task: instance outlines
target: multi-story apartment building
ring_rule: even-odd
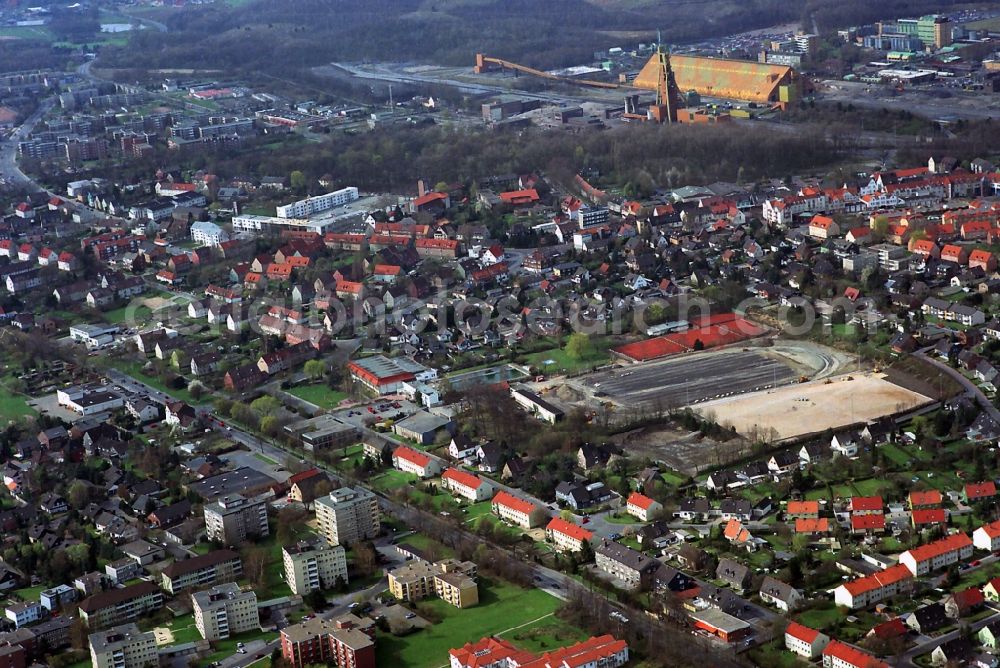
[[[661,564],[657,561],[646,555],[614,541],[603,540],[595,548],[595,561],[598,568],[602,571],[625,583],[628,587],[633,588],[648,585]]]
[[[355,187],[347,187],[337,191],[297,201],[290,204],[277,207],[277,218],[303,218],[344,205],[359,199],[359,190]]]
[[[905,566],[915,576],[920,576],[946,567],[961,560],[971,558],[973,551],[973,542],[967,534],[958,533],[904,552],[899,558],[899,563]]]
[[[577,551],[583,549],[583,544],[588,542],[593,538],[593,533],[577,525],[557,517],[551,520],[546,527],[546,538],[555,544],[555,548],[559,551]]]
[[[471,562],[461,562],[451,559],[443,560],[433,564],[420,559],[415,559],[388,572],[387,577],[390,592],[399,600],[415,602],[434,595],[459,608],[470,607],[478,603],[477,566]]]
[[[145,668],[158,665],[159,661],[155,636],[152,632],[141,632],[136,624],[131,623],[90,634],[89,641],[92,668]]]
[[[314,590],[330,589],[336,586],[338,577],[345,585],[348,581],[346,550],[342,545],[331,545],[320,536],[310,540],[305,540],[283,548],[283,559],[285,579],[294,594],[304,596]]]
[[[163,594],[153,582],[142,582],[128,587],[100,592],[85,599],[79,605],[80,618],[92,629],[102,629],[132,621],[147,613],[162,607],[164,599]]]
[[[311,664],[331,663],[342,668],[375,668],[375,623],[371,620],[362,620],[351,613],[334,620],[315,618],[286,628],[281,631],[281,646],[283,658],[295,668]]]
[[[265,537],[269,535],[266,499],[248,499],[238,494],[220,497],[216,502],[204,505],[204,514],[208,538],[229,546],[240,546],[250,537]]]
[[[371,492],[362,488],[353,488],[344,487],[333,492],[328,496],[317,499],[315,503],[317,519],[321,533],[332,545],[343,545],[376,537],[380,531],[380,521],[377,497]]]
[[[260,624],[256,593],[252,591],[242,591],[236,583],[227,583],[214,586],[210,589],[198,592],[192,595],[192,600],[196,626],[203,638],[211,641],[227,639],[231,636],[254,630],[259,630]]]
[[[491,506],[492,512],[504,521],[524,529],[530,529],[541,525],[547,516],[544,510],[535,504],[517,497],[505,491],[500,491],[493,497]]]
[[[239,554],[231,550],[216,550],[206,554],[172,563],[161,572],[161,587],[168,592],[174,595],[187,588],[207,586],[239,580],[242,576],[242,562]]]

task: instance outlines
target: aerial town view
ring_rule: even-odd
[[[0,668],[738,668],[998,668],[1000,654],[1000,0],[796,0],[7,0],[0,12]]]

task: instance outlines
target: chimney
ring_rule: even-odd
[[[417,183],[418,193],[418,197],[423,197],[426,193],[426,188],[425,183],[423,179],[419,179]]]

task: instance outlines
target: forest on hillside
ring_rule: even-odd
[[[954,0],[888,0],[874,4],[857,0],[808,0],[804,4],[773,0],[666,0],[659,2],[626,0],[409,0],[258,0],[235,8],[219,2],[156,14],[171,30],[167,33],[144,31],[135,35],[127,48],[107,49],[102,55],[103,65],[122,68],[205,67],[244,71],[287,72],[335,61],[420,61],[451,65],[471,65],[475,52],[491,53],[544,69],[590,61],[594,51],[649,39],[659,29],[667,42],[677,44],[798,20],[825,30],[895,16],[917,14],[946,6]]]

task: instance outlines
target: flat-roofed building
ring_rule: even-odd
[[[196,627],[204,639],[212,641],[223,640],[235,635],[260,629],[259,613],[256,594],[252,591],[242,591],[236,583],[226,583],[192,594],[192,601]]]
[[[343,447],[357,442],[361,435],[357,427],[341,421],[328,414],[322,414],[312,418],[295,422],[285,426],[284,431],[288,434],[298,439],[306,450],[315,451],[322,449]]]
[[[220,497],[217,501],[204,506],[204,515],[208,538],[229,546],[240,546],[249,539],[263,538],[269,535],[266,498],[249,499],[238,494]]]
[[[159,661],[155,636],[152,632],[141,632],[136,624],[131,623],[90,634],[89,641],[92,668],[145,668],[158,665]]]
[[[166,567],[161,574],[161,586],[167,592],[175,594],[192,587],[198,588],[238,580],[242,577],[243,570],[240,555],[235,551],[224,549],[210,552],[206,554],[175,562]]]
[[[321,536],[283,547],[283,560],[285,579],[294,594],[304,596],[314,590],[323,590],[335,588],[339,578],[344,584],[348,584],[348,573],[346,551],[342,545],[331,545]]]
[[[388,572],[387,577],[390,592],[399,600],[411,602],[415,602],[435,595],[456,607],[463,608],[474,606],[478,603],[477,566],[473,563],[447,559],[432,564],[422,559],[415,559]]]
[[[318,498],[315,503],[317,520],[321,534],[333,545],[346,545],[362,540],[374,538],[380,533],[380,517],[377,497],[372,492],[360,487],[354,488],[344,487],[333,492],[328,496]]]
[[[349,614],[330,621],[319,617],[286,628],[281,631],[281,643],[282,657],[294,668],[299,668],[311,664],[331,663],[342,668],[375,668],[375,622]]]
[[[79,606],[80,618],[92,629],[102,629],[131,621],[162,607],[164,599],[163,594],[153,582],[142,582],[122,589],[113,589],[95,594],[83,600]]]

